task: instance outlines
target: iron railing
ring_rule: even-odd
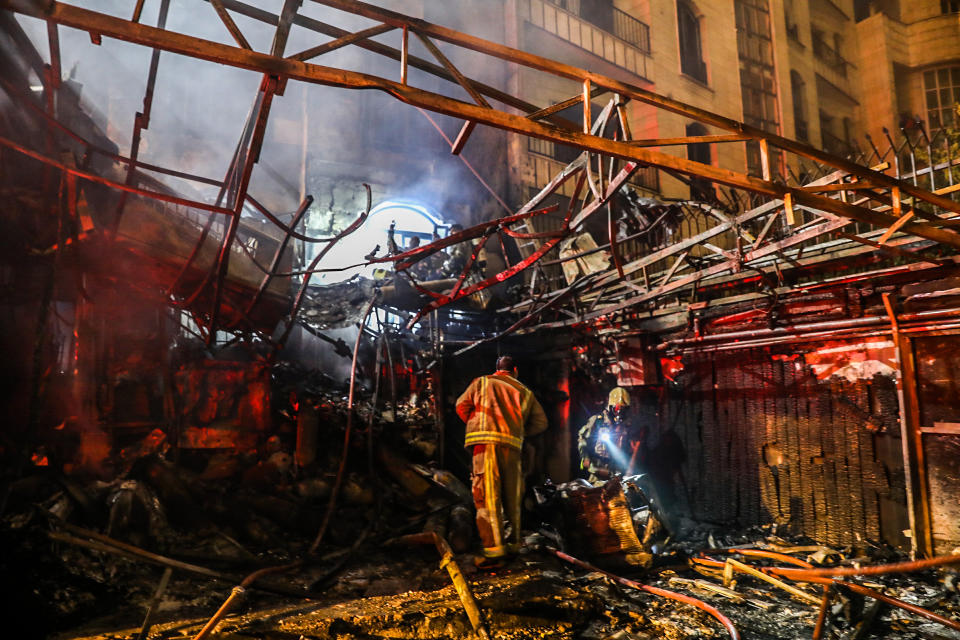
[[[613,34],[623,40],[635,46],[642,51],[649,54],[651,52],[650,39],[650,30],[648,25],[627,13],[615,8],[613,10]]]
[[[612,16],[603,16],[613,20],[598,20],[597,17],[582,9],[580,0],[545,0],[548,2],[606,31],[637,48],[647,55],[651,52],[649,25],[629,14],[619,9],[611,7]]]
[[[853,149],[849,141],[845,140],[834,134],[827,129],[821,126],[821,132],[823,148],[833,154],[845,157],[852,155]]]
[[[852,65],[839,52],[824,41],[821,33],[815,33],[812,40],[814,56],[831,67],[838,74],[843,77],[847,77],[847,66]]]

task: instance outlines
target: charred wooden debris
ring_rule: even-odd
[[[642,494],[642,477],[593,489],[575,485],[537,488],[539,530],[528,535],[523,553],[494,569],[477,572],[469,554],[472,526],[467,489],[450,475],[380,449],[374,475],[365,474],[363,455],[354,452],[337,510],[324,539],[315,545],[327,511],[335,464],[298,467],[282,449],[263,459],[209,455],[201,473],[198,455],[174,463],[159,434],[150,434],[125,474],[112,481],[83,482],[78,478],[31,472],[12,487],[3,521],[5,553],[3,571],[23,574],[19,591],[7,593],[7,601],[35,616],[35,630],[51,637],[115,638],[297,634],[308,639],[347,634],[398,637],[634,638],[671,637],[761,638],[816,637],[950,638],[958,628],[957,555],[904,563],[889,549],[871,545],[838,549],[777,534],[776,526],[731,533],[679,521]],[[649,526],[651,511],[669,525]],[[72,631],[52,636],[65,625]]]

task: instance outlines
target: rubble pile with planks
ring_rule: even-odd
[[[348,413],[342,391],[285,371],[276,380],[299,378],[299,392],[277,419],[290,423],[256,451],[175,450],[160,429],[115,454],[116,478],[87,481],[37,465],[11,485],[0,529],[3,574],[22,577],[2,598],[29,637],[86,638],[545,638],[628,639],[665,638],[960,638],[959,555],[908,563],[891,550],[861,542],[857,547],[829,548],[783,532],[774,525],[730,533],[661,511],[653,488],[642,476],[613,480],[595,489],[582,482],[532,487],[527,504],[529,532],[521,553],[493,569],[476,570],[471,558],[473,526],[470,491],[454,474],[429,464],[431,451],[424,445],[433,423],[429,402],[407,402],[390,411],[358,404],[355,437],[347,439],[347,464],[340,465]],[[304,441],[290,448],[290,433],[305,439],[304,415],[324,426],[307,460]]]

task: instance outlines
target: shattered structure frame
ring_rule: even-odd
[[[216,255],[196,289],[180,291],[180,274],[167,291],[190,309],[208,342],[219,328],[258,328],[251,314],[277,277],[304,275],[304,289],[319,260],[298,273],[276,270],[290,238],[328,243],[321,256],[341,237],[359,228],[362,217],[335,238],[308,238],[294,229],[310,202],[305,202],[287,226],[249,194],[250,179],[262,145],[272,101],[293,80],[344,88],[379,90],[420,109],[448,115],[465,121],[450,151],[459,155],[477,123],[577,148],[585,152],[514,216],[469,229],[458,240],[488,239],[494,233],[528,241],[522,260],[483,282],[464,286],[469,264],[445,294],[417,288],[431,299],[416,318],[508,279],[538,264],[559,242],[583,231],[583,224],[601,208],[608,208],[608,243],[613,265],[610,271],[565,285],[552,283],[547,290],[505,311],[526,313],[515,328],[531,330],[604,321],[696,287],[742,279],[745,273],[779,275],[778,262],[814,266],[825,254],[860,245],[863,251],[878,250],[925,265],[941,263],[899,248],[919,240],[953,249],[960,247],[960,236],[954,230],[960,205],[948,197],[959,185],[927,190],[916,184],[917,171],[890,176],[882,171],[891,165],[882,161],[872,169],[812,147],[608,77],[363,3],[328,0],[313,1],[375,21],[375,26],[352,33],[297,14],[301,1],[286,0],[279,16],[230,0],[209,3],[237,44],[230,46],[165,30],[167,0],[162,1],[158,27],[140,24],[141,1],[129,20],[61,3],[5,0],[0,6],[47,21],[52,62],[42,68],[49,135],[64,133],[82,142],[89,153],[97,150],[55,120],[52,107],[60,76],[57,30],[60,25],[85,30],[96,43],[106,36],[153,48],[143,111],[137,114],[130,158],[113,157],[128,167],[123,184],[58,161],[44,153],[4,138],[0,142],[60,171],[72,212],[84,182],[98,182],[122,193],[111,231],[118,229],[130,194],[218,214],[225,223]],[[215,181],[137,162],[140,134],[148,125],[161,50],[262,73],[262,80],[224,181]],[[632,173],[643,167],[655,167],[686,180],[706,180],[729,189],[733,205],[694,203],[713,224],[701,231],[642,254],[621,248],[608,204]],[[434,41],[581,83],[582,93],[544,109],[464,76]],[[283,238],[269,266],[253,261],[263,278],[245,301],[225,285],[245,203],[250,203],[279,228]],[[721,132],[704,136],[643,140],[633,139],[624,105],[633,99],[686,117]],[[763,176],[757,177],[674,156],[657,149],[671,145],[745,143],[759,143]],[[313,59],[350,44],[399,60],[399,81],[317,64]],[[221,197],[212,205],[132,185],[139,168],[217,184]],[[550,232],[510,229],[507,225],[525,221],[546,198],[575,176],[578,187],[561,228]],[[782,151],[833,170],[807,184],[790,185],[778,177],[774,157]],[[277,26],[270,52],[254,51],[230,15],[230,10]],[[407,80],[410,65],[454,83],[471,95],[472,103],[411,86]],[[284,49],[293,23],[332,37],[330,41],[289,56]],[[400,270],[452,243],[446,242],[375,260],[396,263]],[[410,33],[420,39],[440,64],[409,56]],[[584,122],[572,123],[557,114],[574,104],[582,105]],[[395,49],[369,38],[397,30],[401,45]],[[612,93],[606,108],[594,118],[590,98]],[[183,270],[193,263],[210,229],[212,217]],[[854,223],[868,230],[849,234],[843,230]],[[744,208],[738,194],[749,194],[752,207]],[[560,319],[534,324],[547,312]],[[288,324],[292,327],[299,304],[295,304]],[[616,127],[606,126],[616,112]]]

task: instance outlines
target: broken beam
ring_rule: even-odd
[[[382,90],[407,103],[456,117],[481,122],[498,128],[577,147],[627,160],[631,160],[706,178],[716,182],[775,197],[792,192],[797,203],[882,227],[891,225],[896,219],[888,215],[717,167],[632,146],[628,143],[546,126],[516,115],[473,105],[370,75],[289,60],[129,22],[115,17],[56,2],[47,11],[25,8],[13,0],[0,0],[0,5],[44,19],[128,41],[233,66],[305,81],[346,88]],[[960,248],[960,234],[912,221],[903,227],[906,232]],[[641,90],[580,70],[589,79],[595,77],[601,84],[616,85],[632,98],[645,95]],[[854,174],[865,173],[880,181],[900,183],[882,174],[876,174],[844,160]],[[911,185],[901,185],[902,190],[931,201],[930,194]],[[960,204],[936,195],[936,204],[943,200],[949,210],[960,210]],[[418,21],[417,28],[433,34],[439,28]],[[324,4],[337,6],[342,3],[324,0]],[[355,2],[356,7],[370,7],[363,3]],[[495,43],[486,43],[488,48],[496,48]],[[704,111],[709,118],[720,118]],[[734,123],[746,131],[746,125]]]
[[[819,607],[821,604],[821,599],[809,593],[782,581],[734,559],[726,559],[726,566],[733,567],[734,570],[742,572],[767,582],[783,590],[800,599]]]
[[[629,143],[636,146],[668,146],[703,143],[716,143],[746,141],[754,138],[746,135],[736,134],[722,134],[720,135],[690,136],[667,138],[645,139],[633,140]]]
[[[526,117],[531,120],[539,120],[559,112],[583,102],[583,93],[578,93],[577,95],[550,106],[544,108],[529,114]],[[608,91],[600,87],[596,87],[591,91],[590,98],[592,99]]]

